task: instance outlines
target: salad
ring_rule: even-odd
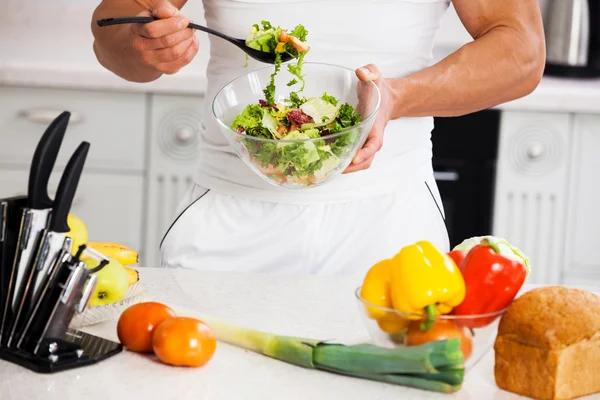
[[[254,49],[280,54],[286,51],[299,61],[295,64],[288,64],[288,70],[294,77],[287,86],[301,84],[299,89],[290,93],[289,98],[275,104],[275,88],[274,79],[280,68],[281,62],[275,64],[275,70],[268,85],[264,90],[265,99],[260,99],[257,103],[247,105],[235,118],[230,127],[244,136],[281,141],[277,144],[270,140],[240,139],[253,164],[269,177],[279,183],[313,185],[326,179],[331,172],[339,169],[360,136],[359,129],[353,129],[341,134],[334,134],[360,123],[361,117],[349,103],[342,103],[330,93],[325,92],[321,95],[308,98],[300,95],[304,88],[304,77],[302,73],[303,58],[310,48],[304,43],[308,31],[299,24],[289,33],[264,21],[261,26],[254,24],[245,42]]]
[[[260,27],[257,23],[253,25],[246,39],[246,44],[253,49],[270,53],[275,53],[276,57],[275,62],[275,68],[274,72],[271,76],[270,84],[265,88],[264,92],[266,99],[270,104],[274,103],[275,86],[274,81],[275,77],[280,70],[282,62],[281,54],[286,53],[298,60],[296,64],[288,64],[288,71],[296,77],[288,83],[288,87],[302,82],[301,92],[304,87],[304,78],[302,75],[302,67],[306,53],[309,51],[309,47],[305,42],[308,33],[304,26],[298,24],[288,35],[287,31],[279,27],[273,27],[269,21],[262,21]]]

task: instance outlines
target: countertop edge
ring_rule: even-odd
[[[92,67],[88,65],[56,65],[42,66],[25,63],[14,63],[0,62],[0,86],[46,88],[154,94],[204,96],[208,81],[206,77],[206,65],[198,65],[174,75],[164,76],[155,81],[146,83],[136,83],[127,81],[100,67]],[[569,79],[545,76],[537,87],[532,93],[521,98],[492,107],[504,111],[583,113],[600,113],[600,80],[587,80]]]

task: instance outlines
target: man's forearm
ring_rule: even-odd
[[[542,76],[545,57],[545,48],[543,43],[523,43],[519,34],[507,27],[499,27],[491,30],[474,41],[467,44],[435,65],[402,78],[389,80],[396,96],[396,106],[391,118],[426,116],[458,116],[488,108],[527,95],[536,88]]]
[[[92,32],[95,38],[93,48],[99,63],[107,69],[126,80],[136,82],[149,82],[158,79],[162,74],[152,67],[145,65],[134,50],[130,35],[130,24],[99,28],[95,22],[100,19],[121,16],[135,16],[146,8],[134,1],[104,0],[94,11],[92,19]]]

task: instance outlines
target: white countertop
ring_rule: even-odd
[[[448,395],[341,376],[324,372],[304,369],[220,343],[213,358],[205,367],[191,369],[166,366],[147,357],[126,351],[95,365],[49,375],[37,374],[15,365],[0,360],[0,397],[4,400],[53,400],[84,399],[88,400],[156,398],[185,400],[256,399],[264,400],[271,399],[381,399],[442,399],[447,398],[477,400],[484,399],[509,400],[522,398],[496,388],[493,375],[493,351],[489,352],[466,376],[462,387],[456,394]],[[175,307],[179,306],[273,333],[334,340],[342,342],[354,342],[368,339],[353,296],[356,281],[321,277],[291,277],[198,272],[194,271],[140,268],[141,279],[152,298]],[[89,332],[116,341],[116,321],[112,320],[84,329]],[[600,400],[600,394],[585,399]]]

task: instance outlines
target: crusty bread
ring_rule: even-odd
[[[569,399],[600,392],[600,297],[589,292],[557,286],[551,286],[533,290],[521,296],[510,305],[501,319],[494,348],[495,354],[495,383],[502,389],[540,400]]]

